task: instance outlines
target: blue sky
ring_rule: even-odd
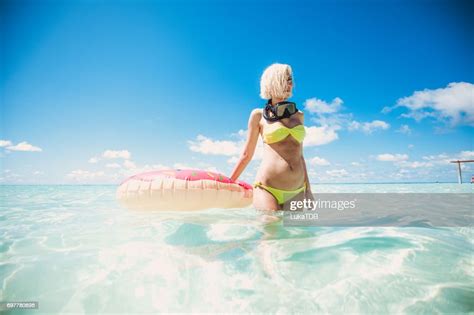
[[[1,46],[0,82],[1,112],[0,147],[1,183],[117,183],[129,175],[149,169],[189,167],[215,170],[229,175],[242,146],[249,112],[265,102],[259,98],[259,78],[264,68],[275,62],[291,64],[294,72],[295,87],[293,99],[305,113],[309,135],[305,141],[304,151],[312,182],[395,182],[456,181],[456,170],[450,159],[473,159],[474,87],[472,4],[458,1],[242,1],[3,1],[0,22]],[[241,177],[252,182],[260,162],[258,154]],[[474,174],[474,167],[466,165],[465,180]]]

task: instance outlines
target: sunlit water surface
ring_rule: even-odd
[[[444,228],[359,227],[355,228],[287,227],[280,222],[264,224],[261,214],[250,208],[234,210],[214,209],[196,212],[133,212],[122,208],[115,202],[115,186],[0,186],[0,276],[1,284],[0,301],[39,301],[39,310],[11,312],[20,314],[63,313],[220,312],[312,313],[413,313],[422,314],[474,312],[474,264],[473,247],[474,235],[472,227]],[[472,186],[452,184],[409,184],[359,185],[313,185],[313,192],[472,192]]]

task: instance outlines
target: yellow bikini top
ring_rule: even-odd
[[[265,129],[268,129],[263,132],[263,138],[264,142],[269,143],[273,143],[281,141],[290,135],[296,140],[300,143],[302,142],[305,136],[305,130],[304,125],[300,124],[293,127],[294,128],[289,128],[285,126],[280,123],[272,123],[274,124],[267,125]]]

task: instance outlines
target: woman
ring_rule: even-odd
[[[304,198],[312,199],[312,195],[305,162],[303,155],[303,139],[305,135],[304,122],[304,114],[296,109],[296,104],[285,101],[292,96],[293,80],[291,66],[284,64],[273,64],[266,69],[261,78],[261,91],[260,96],[264,99],[268,100],[264,109],[255,109],[251,112],[248,123],[248,134],[244,149],[230,177],[236,181],[253,157],[257,143],[260,134],[264,142],[263,153],[263,159],[256,178],[253,201],[254,207],[259,210],[276,210],[289,209],[283,206],[293,200],[300,200]]]

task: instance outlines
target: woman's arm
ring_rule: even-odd
[[[306,190],[305,194],[305,198],[309,199],[313,199],[313,195],[311,190],[311,186],[308,175],[305,160],[303,155],[302,153],[301,158],[303,163],[305,176]]]
[[[304,179],[306,186],[305,198],[312,199],[313,199],[313,195],[311,190],[311,186],[307,170],[306,164],[303,153],[303,145],[301,148],[301,157],[304,169]],[[302,112],[300,120],[303,125],[304,125],[304,115]]]
[[[237,180],[248,164],[251,160],[254,154],[258,139],[259,133],[259,123],[262,115],[260,109],[255,109],[251,112],[248,123],[248,128],[247,139],[242,153],[230,177],[233,181]]]

